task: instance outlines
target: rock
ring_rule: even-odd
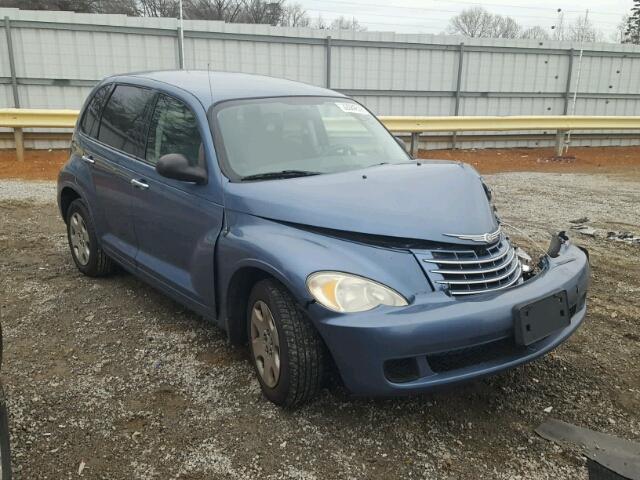
[[[589,218],[587,217],[579,217],[581,218],[570,220],[569,221],[570,223],[577,224],[583,224],[589,222]]]
[[[578,226],[574,226],[570,227],[574,230],[575,230],[584,235],[595,237],[595,235],[597,231],[595,228],[587,226],[588,225],[576,225]]]
[[[634,244],[640,244],[640,236],[637,236],[627,231],[622,232],[616,231],[608,231],[607,234],[607,239],[617,241],[626,242]]]

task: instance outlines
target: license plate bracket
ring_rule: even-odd
[[[540,340],[548,336],[552,333],[570,324],[570,314],[566,290],[558,292],[533,302],[515,307],[514,310],[514,330],[515,340],[517,344],[527,346]]]

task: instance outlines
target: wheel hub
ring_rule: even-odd
[[[280,358],[279,337],[276,325],[272,314],[267,304],[262,301],[256,301],[251,312],[251,344],[254,361],[260,376],[263,381],[268,387],[272,388],[277,385],[280,375]]]
[[[69,236],[71,243],[71,247],[75,258],[83,266],[88,264],[90,255],[90,239],[85,222],[81,214],[75,211],[70,218],[69,227]]]

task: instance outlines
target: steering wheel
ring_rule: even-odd
[[[327,147],[325,154],[336,155],[345,155],[356,156],[357,154],[356,150],[352,146],[345,144],[337,144]]]

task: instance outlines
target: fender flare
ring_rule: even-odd
[[[245,324],[238,317],[237,307],[244,308],[244,303],[240,301],[239,306],[230,300],[235,283],[241,280],[237,278],[237,275],[242,275],[241,271],[246,271],[261,272],[256,276],[250,278],[255,281],[260,281],[261,277],[266,278],[273,278],[282,284],[287,290],[291,292],[294,299],[298,300],[299,296],[294,293],[298,290],[287,276],[279,269],[268,262],[250,257],[242,260],[234,265],[233,269],[226,275],[224,284],[218,284],[220,288],[220,296],[218,300],[220,307],[220,326],[226,331],[230,341],[235,344],[243,343],[245,333]],[[304,309],[304,304],[299,306]],[[249,293],[243,290],[243,294]]]

